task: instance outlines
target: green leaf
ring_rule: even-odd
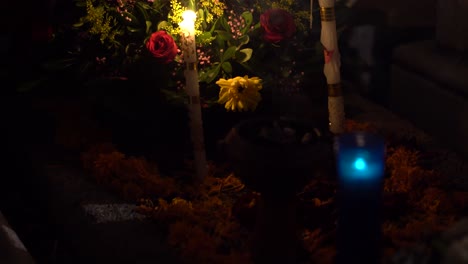
[[[227,22],[226,18],[224,16],[220,18],[220,23],[222,27],[225,31],[230,32],[231,29],[228,23]]]
[[[198,13],[196,17],[197,17],[198,20],[203,21],[205,20],[205,16],[204,11],[203,9],[199,9],[197,13]],[[206,9],[205,12],[207,12]]]
[[[125,50],[125,54],[130,54],[131,52],[132,44],[128,44],[127,46],[126,44]]]
[[[237,48],[236,46],[232,46],[230,47],[226,50],[224,52],[222,56],[222,57],[221,61],[223,62],[230,59],[235,55]]]
[[[45,69],[47,71],[51,71],[51,72],[55,71],[59,71],[75,65],[79,62],[78,61],[76,58],[64,58],[66,59],[61,59],[53,60],[43,64],[43,69]]]
[[[214,79],[216,79],[219,74],[221,67],[219,64],[205,71],[201,71],[199,77],[201,82],[211,83]]]
[[[151,34],[152,33],[151,30],[152,22],[148,20],[146,20],[146,32],[147,34]]]
[[[249,66],[249,65],[245,63],[244,63],[239,64],[242,66],[248,71],[253,73],[254,72],[253,68]]]
[[[165,89],[164,88],[159,90],[164,94],[165,98],[169,104],[180,105],[186,102],[187,98],[186,94],[184,91],[178,92],[173,91],[175,90],[171,90]]]
[[[216,34],[217,32],[217,37],[224,41],[230,41],[232,38],[232,34],[226,31],[220,30],[215,30]]]
[[[162,21],[158,23],[157,28],[158,32],[160,30],[162,30],[171,26],[172,25],[168,22],[166,21]]]
[[[197,40],[197,42],[204,43],[208,43],[215,39],[216,38],[212,36],[210,32],[204,32],[198,36],[197,37],[198,42]]]
[[[131,13],[127,12],[123,12],[123,18],[127,17],[130,18],[130,21],[129,21],[125,19],[124,22],[128,24],[129,25],[138,26],[140,23],[136,16],[135,16]]]
[[[196,8],[196,1],[194,0],[188,0],[187,7],[189,10],[195,10]]]
[[[222,68],[226,73],[231,74],[232,72],[232,66],[230,62],[223,62],[221,65]]]
[[[82,74],[84,74],[88,72],[88,69],[90,69],[92,65],[92,63],[90,62],[87,62],[83,63],[80,67],[79,72]]]
[[[73,27],[78,28],[84,25],[83,21],[81,19],[80,21],[72,25]]]
[[[249,43],[250,39],[251,38],[247,35],[244,35],[239,38],[238,39],[240,42],[239,47]]]
[[[210,30],[208,31],[211,33],[213,33],[217,27],[220,23],[220,19],[219,18],[215,20]]]
[[[76,1],[76,6],[79,7],[86,7],[86,1]]]
[[[152,8],[151,7],[149,4],[148,4],[144,2],[138,2],[140,1],[137,2],[135,3],[139,5],[143,8],[147,10]]]
[[[218,51],[222,49],[224,50],[226,45],[226,41],[222,40],[219,36],[218,34],[216,37],[216,43],[218,47],[218,50],[216,51],[220,52]]]
[[[16,90],[19,92],[28,92],[38,87],[47,80],[45,78],[41,78],[41,79],[30,81],[22,83],[19,84]]]
[[[249,61],[252,56],[253,52],[254,51],[250,48],[240,49],[236,54],[236,58],[239,63],[243,63]]]
[[[258,23],[254,25],[253,30],[256,31],[254,30],[259,30],[261,27],[261,25],[259,21]]]
[[[132,26],[127,26],[127,30],[133,33],[140,32],[143,30],[139,28],[130,27]]]
[[[241,14],[242,18],[244,18],[245,23],[245,27],[240,31],[244,34],[249,30],[253,21],[253,16],[251,12],[247,11],[246,11]]]
[[[148,14],[146,10],[143,6],[142,4],[141,6],[141,2],[137,1],[136,1],[134,6],[135,6],[137,11],[142,15],[144,20],[146,21],[150,19]]]

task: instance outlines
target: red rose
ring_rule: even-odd
[[[152,55],[162,63],[169,63],[174,60],[178,50],[178,48],[172,36],[161,30],[153,33],[147,42],[146,45],[147,48]]]
[[[284,39],[289,38],[295,33],[296,29],[293,16],[285,10],[281,9],[272,9],[268,10],[260,16],[260,22],[262,27],[264,31],[264,39],[269,42],[276,43],[280,42]]]

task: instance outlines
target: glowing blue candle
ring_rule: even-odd
[[[380,231],[381,199],[385,162],[385,146],[383,138],[377,135],[361,132],[342,134],[336,141],[337,169],[340,184],[339,193],[339,208],[337,256],[337,264],[361,263],[378,264],[381,253],[381,229]]]
[[[363,132],[357,132],[342,135],[338,138],[337,159],[338,174],[343,188],[358,188],[365,187],[380,186],[384,174],[385,160],[384,161],[385,149],[384,141],[380,136]]]

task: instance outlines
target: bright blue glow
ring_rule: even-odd
[[[340,180],[348,187],[355,187],[362,186],[362,184],[379,184],[383,178],[384,174],[385,160],[385,147],[383,139],[377,135],[358,133],[345,134],[339,137],[337,144],[337,167]]]
[[[364,180],[364,181],[368,182],[376,180],[380,180],[383,176],[384,167],[384,163],[383,159],[381,155],[372,155],[372,153],[365,150],[360,149],[354,150],[343,150],[340,154],[338,158],[338,171],[342,180],[347,181],[354,181],[359,182]]]
[[[358,170],[362,170],[366,169],[367,166],[365,160],[362,158],[357,158],[355,162],[354,163],[354,167]]]

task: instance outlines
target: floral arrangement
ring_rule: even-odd
[[[309,27],[311,17],[309,1],[296,1],[288,0],[266,1],[254,0],[250,1],[232,0],[228,1],[212,0],[189,1],[179,0],[77,0],[76,4],[80,11],[78,21],[73,26],[74,42],[65,59],[61,58],[69,68],[72,64],[80,73],[79,78],[89,80],[116,79],[124,80],[144,75],[147,80],[154,76],[153,85],[158,88],[170,99],[184,99],[184,55],[180,47],[180,33],[179,24],[182,20],[182,14],[187,8],[196,11],[197,18],[195,24],[200,88],[204,107],[217,102],[225,105],[226,109],[234,111],[254,110],[261,99],[260,91],[265,92],[272,87],[286,87],[290,92],[301,88],[305,79],[311,71],[321,70],[323,63],[323,53],[318,37],[314,37]],[[344,4],[336,4],[337,12],[346,8]],[[315,10],[315,18],[319,20],[318,10]]]

